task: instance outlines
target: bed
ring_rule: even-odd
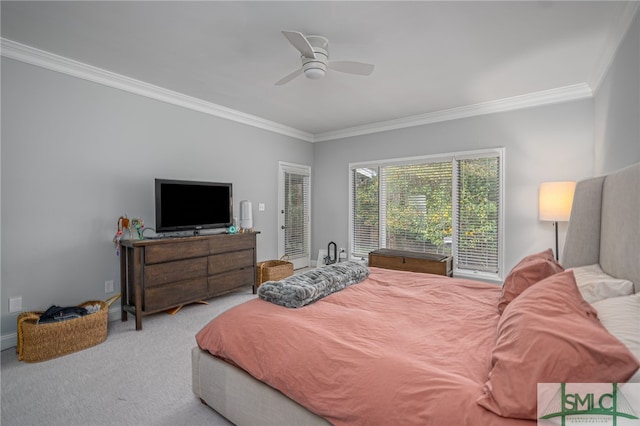
[[[502,287],[475,281],[369,267],[367,278],[337,291],[330,291],[302,308],[290,308],[258,298],[228,310],[210,322],[195,336],[198,344],[192,351],[193,390],[196,396],[236,425],[351,425],[355,424],[484,425],[534,425],[536,417],[536,383],[541,382],[613,382],[640,381],[640,340],[638,334],[640,303],[640,163],[612,174],[578,182],[561,265],[555,261],[550,249],[527,256],[512,269]]]

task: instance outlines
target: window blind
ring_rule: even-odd
[[[285,196],[284,211],[285,233],[285,254],[292,258],[308,256],[309,252],[308,240],[309,214],[309,178],[308,174],[289,170],[284,170],[284,190]]]
[[[495,273],[499,272],[499,216],[500,198],[499,157],[457,160],[457,191],[458,195],[457,212],[457,255],[456,262],[458,268]]]
[[[369,252],[375,250],[380,247],[379,243],[380,229],[379,188],[379,171],[378,167],[352,168],[352,228],[351,255],[357,258],[367,257]]]
[[[452,164],[451,161],[389,166],[384,167],[382,190],[383,197],[380,203],[385,208],[382,223],[385,237],[384,247],[394,249],[447,254],[451,253],[452,219],[451,209],[452,203]]]

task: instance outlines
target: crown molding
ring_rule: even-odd
[[[574,85],[486,102],[413,116],[361,126],[317,134],[314,139],[315,142],[332,140],[369,134],[399,129],[476,116],[553,104],[589,98],[593,97],[593,90],[585,83]]]
[[[314,141],[313,134],[245,113],[153,85],[99,68],[6,39],[1,38],[1,55],[5,57],[86,80],[146,97],[240,123],[310,142]]]
[[[99,68],[2,38],[0,47],[2,56],[107,86],[204,113],[299,139],[308,142],[320,142],[393,130],[494,113],[533,107],[589,98],[594,96],[590,86],[585,83],[492,101],[407,117],[360,126],[315,134],[310,133],[196,98],[156,86]]]

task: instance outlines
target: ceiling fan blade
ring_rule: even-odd
[[[327,64],[329,68],[336,71],[352,74],[368,76],[373,72],[374,66],[375,65],[363,63],[351,61],[331,61]]]
[[[311,45],[302,33],[293,31],[282,31],[283,34],[289,41],[304,57],[316,59],[316,56]]]
[[[302,74],[303,72],[302,68],[299,68],[286,76],[274,84],[277,86],[282,85],[287,83],[296,77]]]

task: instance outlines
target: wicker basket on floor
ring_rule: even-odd
[[[258,263],[258,286],[267,281],[277,281],[293,275],[293,262],[288,261],[289,257],[285,255],[279,260],[270,260]]]
[[[88,301],[78,306],[83,307],[95,305],[100,305],[100,311],[77,318],[57,322],[38,324],[38,320],[43,312],[23,312],[18,316],[17,325],[17,333],[18,337],[17,346],[18,359],[27,362],[39,362],[55,358],[97,345],[105,340],[107,336],[108,314],[109,308],[121,295],[116,295],[104,301]]]

